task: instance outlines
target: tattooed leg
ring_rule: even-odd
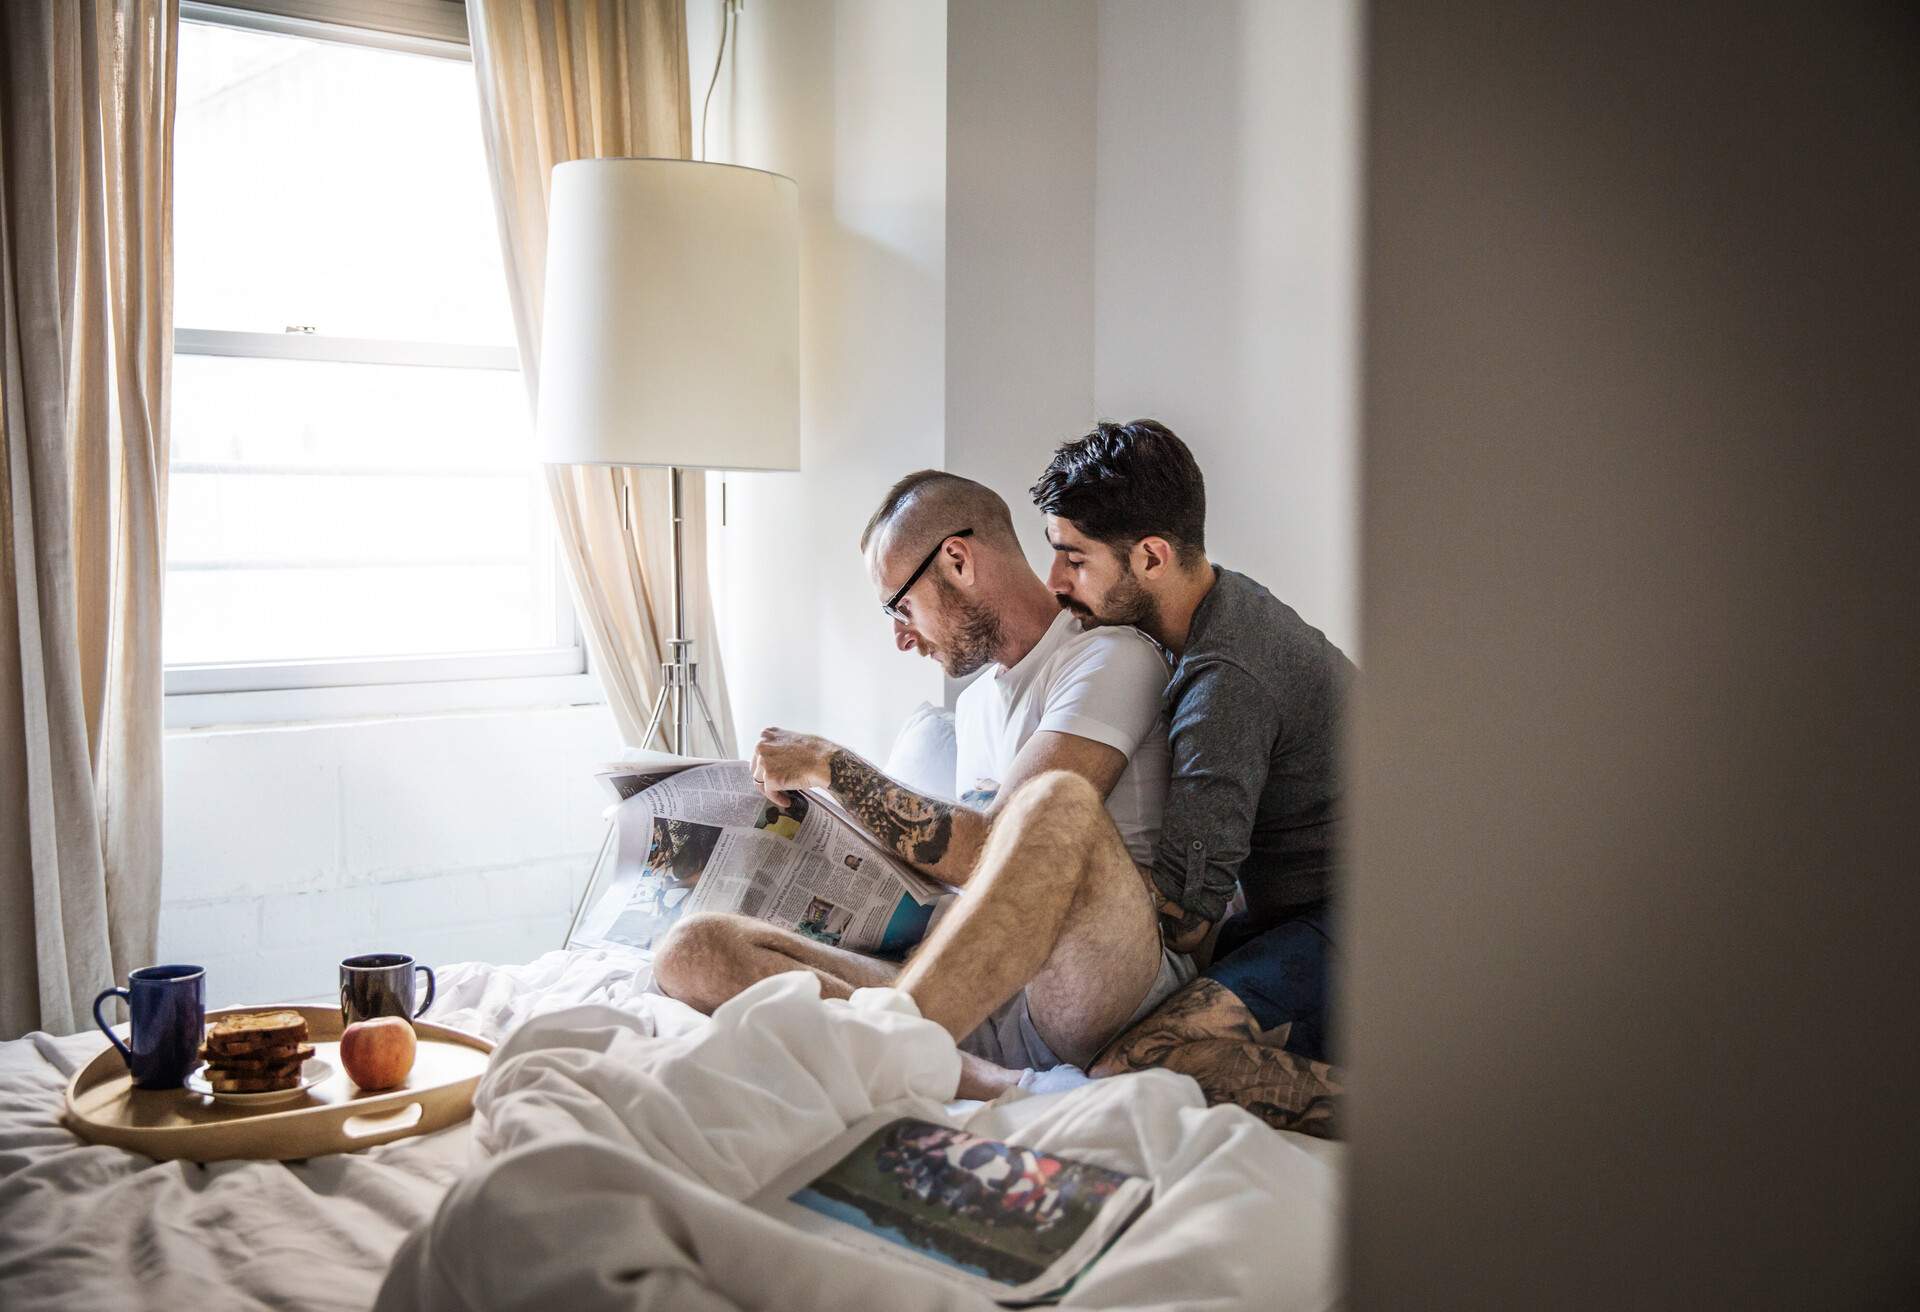
[[[1088,1071],[1096,1078],[1154,1068],[1173,1070],[1195,1078],[1211,1104],[1233,1103],[1255,1113],[1272,1126],[1326,1138],[1338,1137],[1337,1110],[1345,1084],[1332,1067],[1259,1042],[1259,1031],[1253,1015],[1233,993],[1215,980],[1203,977],[1190,982],[1153,1013],[1110,1044]]]

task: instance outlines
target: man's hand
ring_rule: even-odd
[[[811,787],[825,787],[829,782],[829,759],[837,746],[821,737],[795,733],[774,727],[763,729],[751,761],[752,777],[765,797],[784,809],[791,804],[789,790]]]
[[[1204,944],[1215,923],[1197,913],[1189,911],[1175,902],[1162,898],[1159,907],[1163,941],[1176,952],[1192,954]]]

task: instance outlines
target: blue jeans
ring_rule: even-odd
[[[1333,953],[1331,904],[1324,901],[1289,910],[1282,919],[1262,927],[1250,924],[1245,914],[1235,916],[1223,926],[1212,963],[1202,974],[1222,984],[1247,1006],[1263,1032],[1289,1023],[1292,1027],[1283,1048],[1315,1061],[1331,1061],[1331,960]]]

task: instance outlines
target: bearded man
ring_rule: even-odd
[[[1062,605],[1095,624],[1132,626],[1150,636],[1176,662],[1165,695],[1172,759],[1169,795],[1151,867],[1169,946],[1206,957],[1204,973],[1112,1044],[1091,1069],[1096,1077],[1160,1066],[1190,1074],[1213,1102],[1235,1102],[1280,1128],[1332,1136],[1341,1086],[1332,1068],[1331,999],[1340,876],[1340,732],[1355,667],[1325,635],[1255,580],[1212,563],[1205,552],[1205,481],[1190,450],[1170,429],[1151,419],[1104,424],[1058,450],[1032,491],[1056,553],[1048,584]]]
[[[708,1012],[759,979],[798,968],[816,975],[825,996],[845,998],[857,987],[894,985],[913,997],[922,1015],[946,1027],[963,1051],[960,1097],[993,1097],[1032,1070],[1089,1063],[1108,1043],[1194,976],[1190,957],[1165,950],[1145,868],[1153,860],[1167,787],[1168,749],[1160,702],[1168,671],[1158,647],[1134,629],[1083,626],[1034,572],[1021,549],[1005,502],[983,484],[931,469],[904,477],[890,490],[859,539],[870,577],[898,649],[936,660],[951,678],[979,674],[956,702],[957,801],[915,793],[847,749],[822,738],[769,727],[752,757],[753,775],[770,800],[784,805],[789,789],[826,788],[883,848],[961,894],[904,965],[841,949],[748,917],[696,915],[676,926],[655,959],[656,980],[666,993]]]

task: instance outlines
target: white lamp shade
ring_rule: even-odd
[[[600,159],[561,163],[552,172],[537,421],[541,460],[559,464],[656,465],[738,470],[799,469],[797,186],[791,178],[737,166],[664,159]]]

